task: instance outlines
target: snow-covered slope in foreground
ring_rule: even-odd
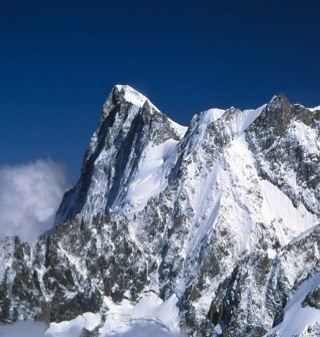
[[[284,309],[284,316],[283,321],[270,332],[267,336],[279,336],[283,337],[300,336],[319,336],[320,332],[320,322],[319,305],[316,304],[312,295],[319,296],[320,292],[320,274],[316,274],[315,276],[303,282],[301,286],[297,290]]]
[[[292,105],[280,94],[258,109],[241,111],[235,108],[225,110],[211,109],[194,116],[188,128],[181,127],[162,114],[148,99],[128,86],[115,86],[104,106],[102,116],[84,157],[80,180],[64,197],[56,217],[56,225],[53,231],[42,236],[33,248],[14,237],[3,240],[0,247],[0,320],[6,324],[23,318],[48,322],[47,337],[70,336],[74,333],[89,336],[129,335],[155,329],[165,335],[185,333],[189,336],[261,336],[292,331],[301,334],[316,331],[320,315],[320,297],[318,293],[320,217],[320,177],[319,110],[309,110],[300,105]],[[311,312],[313,318],[301,320],[293,330],[288,330],[291,318]]]
[[[2,326],[0,330],[0,336],[3,337],[70,337],[78,337],[83,336],[83,331],[87,331],[87,336],[93,330],[95,329],[97,322],[100,318],[97,314],[86,313],[70,321],[58,323],[52,323],[48,329],[44,323],[25,321],[20,321],[6,326]],[[164,326],[156,322],[149,322],[145,320],[137,321],[128,326],[122,328],[126,331],[107,334],[99,334],[103,337],[155,337],[185,337],[184,333],[172,333]]]

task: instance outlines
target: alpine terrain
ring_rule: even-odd
[[[309,109],[299,104],[291,104],[284,95],[274,96],[270,102],[254,110],[240,110],[232,107],[226,110],[211,109],[194,116],[188,128],[178,125],[161,112],[145,97],[128,86],[116,85],[103,108],[101,119],[84,156],[80,179],[72,189],[66,192],[57,213],[54,228],[40,237],[34,246],[30,246],[16,237],[6,237],[0,243],[0,322],[7,323],[23,320],[45,321],[48,327],[45,336],[72,336],[68,329],[77,329],[79,336],[109,336],[128,331],[136,324],[155,324],[165,331],[196,337],[231,336],[320,336],[320,108]]]

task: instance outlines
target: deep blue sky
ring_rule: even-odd
[[[0,101],[1,121],[0,125],[1,159],[0,164],[16,164],[50,156],[55,160],[65,163],[69,170],[70,181],[74,181],[78,176],[83,155],[89,139],[99,120],[101,108],[113,85],[118,83],[129,84],[146,95],[164,112],[181,124],[187,124],[195,113],[213,107],[227,108],[232,105],[241,108],[252,108],[266,103],[275,93],[284,92],[292,102],[299,102],[307,106],[320,105],[320,2],[315,0],[294,1],[196,0],[147,1],[121,0],[117,1],[29,0],[0,0]]]

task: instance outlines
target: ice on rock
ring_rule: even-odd
[[[154,109],[158,110],[149,100],[149,99],[128,85],[116,85],[115,87],[120,93],[126,101],[141,108],[143,107],[146,102],[151,105]]]
[[[310,110],[312,112],[316,111],[320,111],[320,106],[318,106],[316,107],[307,109]]]

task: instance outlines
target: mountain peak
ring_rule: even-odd
[[[187,131],[155,109],[147,98],[129,86],[119,84],[113,88],[105,105],[100,123],[93,135],[86,153],[79,181],[65,195],[57,213],[55,229],[41,236],[33,248],[15,238],[0,240],[0,324],[23,319],[33,319],[50,323],[48,333],[52,336],[70,335],[71,329],[77,328],[78,334],[102,336],[129,332],[133,324],[152,322],[174,333],[182,329],[190,336],[248,336],[268,336],[283,335],[293,319],[301,325],[287,336],[305,336],[305,330],[317,332],[311,336],[318,336],[320,323],[319,312],[308,316],[309,312],[319,307],[320,266],[319,262],[320,208],[318,124],[320,110],[310,114],[304,107],[291,105],[283,94],[274,96],[270,103],[256,109],[242,110],[231,107],[227,110],[211,109],[194,116]]]
[[[289,100],[287,98],[283,93],[280,93],[272,97],[271,101],[269,103],[269,107],[272,108],[277,108],[283,106],[289,106],[290,104]]]
[[[123,85],[117,84],[119,85],[115,85],[112,91],[112,96],[117,99],[116,100],[121,102],[123,101],[128,102],[139,107],[143,107],[146,104],[150,105],[157,110],[158,110],[150,101],[149,99],[139,92],[130,86],[128,85]]]

